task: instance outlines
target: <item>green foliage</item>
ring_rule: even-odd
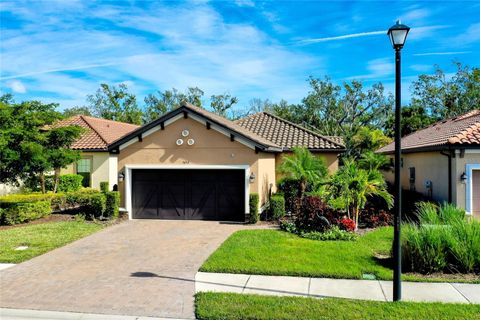
[[[256,193],[251,193],[249,196],[249,204],[250,218],[249,223],[254,224],[258,222],[260,218],[259,215],[259,207],[258,209],[259,203],[259,195]]]
[[[275,194],[271,196],[269,209],[270,213],[270,217],[274,220],[282,219],[285,215],[285,200],[283,195],[281,194]]]
[[[50,201],[38,201],[36,202],[19,202],[11,205],[6,208],[1,209],[0,224],[12,225],[26,222],[38,219],[48,215],[51,213],[51,206]]]
[[[104,216],[107,217],[118,217],[119,213],[120,197],[120,195],[118,191],[112,191],[110,192],[106,192],[104,193],[106,201],[105,205],[105,209]]]
[[[293,154],[284,156],[278,170],[282,174],[289,178],[294,179],[299,181],[300,188],[299,191],[299,196],[302,197],[308,187],[314,188],[320,185],[320,183],[324,181],[328,174],[328,171],[324,159],[313,155],[307,148],[293,148]]]
[[[465,213],[462,209],[458,209],[449,204],[444,204],[439,207],[431,203],[422,202],[417,205],[417,213],[419,217],[420,225],[408,224],[404,225],[402,235],[402,248],[404,263],[404,267],[408,270],[427,274],[435,272],[480,272],[480,222],[475,220],[468,220],[464,218]]]
[[[73,192],[81,190],[83,177],[81,175],[73,174],[66,174],[60,176],[59,179],[58,191],[61,192]]]
[[[280,229],[287,232],[296,234],[298,231],[296,225],[293,221],[283,220],[280,223]]]
[[[393,205],[393,199],[392,195],[388,193],[386,184],[383,176],[379,170],[369,170],[361,169],[355,161],[346,158],[343,166],[332,176],[327,186],[327,193],[329,204],[335,208],[347,210],[349,219],[352,212],[353,214],[356,226],[358,226],[358,218],[360,211],[365,207],[368,197],[375,196],[381,197],[387,204],[389,208]]]
[[[101,192],[105,193],[109,191],[109,182],[107,181],[104,181],[100,182],[100,188]]]
[[[372,153],[376,150],[392,142],[391,138],[385,135],[383,131],[379,129],[373,129],[364,126],[357,129],[350,139],[347,139],[347,151],[346,155],[354,158],[358,158],[368,152]]]
[[[357,234],[343,230],[342,230],[337,226],[333,226],[327,230],[323,232],[314,231],[310,232],[300,232],[299,234],[302,238],[311,239],[309,240],[331,241],[339,240],[342,241],[353,241],[357,240]]]
[[[278,191],[284,195],[286,212],[291,213],[296,213],[297,199],[299,197],[300,185],[300,181],[294,178],[283,177],[278,183]]]
[[[372,151],[367,151],[362,154],[361,154],[359,159],[358,160],[358,164],[361,169],[368,170],[387,170],[391,169],[391,167],[389,159],[386,155],[378,154]]]
[[[144,115],[144,122],[147,123],[157,119],[166,113],[179,107],[183,101],[188,102],[198,107],[202,107],[202,99],[204,92],[197,87],[188,87],[185,93],[180,92],[174,88],[170,90],[159,91],[155,94],[150,94],[146,96],[144,100],[146,107],[146,111]]]
[[[117,87],[102,83],[94,95],[88,95],[87,100],[91,111],[94,116],[100,117],[105,119],[129,123],[140,125],[142,122],[142,112],[137,103],[136,96],[129,92],[127,84],[122,83]]]
[[[413,90],[412,99],[412,105],[420,107],[424,109],[426,114],[433,116],[438,120],[452,117],[460,115],[477,108],[480,104],[480,68],[476,67],[472,68],[465,66],[458,62],[455,62],[457,69],[455,75],[451,77],[446,75],[444,71],[437,66],[436,67],[435,73],[420,75],[417,80],[413,82],[412,86]]]
[[[406,106],[403,106],[401,112],[401,135],[402,137],[428,126],[439,120],[436,116],[428,114],[426,109],[424,107],[417,105],[410,105]],[[387,136],[392,137],[394,136],[395,116],[392,112],[389,117],[385,128],[385,132]]]
[[[238,103],[238,98],[237,98],[233,96],[233,98],[230,94],[224,93],[226,94],[216,95],[212,95],[211,98],[211,108],[213,112],[219,115],[224,117],[228,117],[227,113],[234,105]]]
[[[75,106],[77,107],[68,108],[64,109],[63,114],[64,117],[67,118],[79,115],[91,116],[92,115],[90,110],[88,107],[84,106]]]

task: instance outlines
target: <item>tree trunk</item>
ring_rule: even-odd
[[[359,212],[359,207],[357,207],[359,206],[355,207],[355,231],[359,230],[358,229]]]
[[[40,178],[41,190],[44,195],[46,193],[45,182],[45,176],[43,172],[41,173],[40,174]]]
[[[60,169],[59,168],[55,168],[54,173],[54,183],[53,192],[56,193],[58,188],[59,182]]]

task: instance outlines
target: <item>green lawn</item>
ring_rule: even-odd
[[[273,320],[302,319],[399,319],[405,320],[440,319],[480,319],[480,305],[456,304],[426,303],[399,302],[395,303],[340,299],[321,299],[294,297],[280,297],[219,293],[198,293],[195,300],[197,318],[202,320],[251,319]]]
[[[57,248],[93,233],[103,228],[102,225],[90,222],[80,221],[63,221],[59,222],[52,222],[23,226],[4,230],[0,230],[0,262],[7,263],[19,263]],[[14,250],[19,246],[28,246],[29,248],[25,250]]]
[[[389,255],[393,236],[393,227],[384,227],[368,233],[361,237],[356,241],[318,241],[301,238],[293,234],[277,230],[243,230],[235,233],[223,243],[221,247],[210,256],[199,270],[206,272],[242,273],[251,274],[280,275],[361,279],[364,273],[373,274],[379,279],[391,280],[393,276],[392,270],[385,263],[375,257],[375,253]],[[403,280],[422,281],[463,281],[459,279],[425,278],[413,275],[404,275]],[[478,279],[468,282],[480,282]]]

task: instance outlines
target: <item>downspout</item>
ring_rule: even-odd
[[[450,148],[449,146],[449,152],[441,151],[440,154],[448,157],[448,202],[451,203],[452,203],[452,152]]]

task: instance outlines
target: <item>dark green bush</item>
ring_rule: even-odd
[[[104,181],[100,182],[100,191],[104,193],[108,192],[109,190],[109,182],[107,181]]]
[[[73,192],[81,190],[83,177],[81,175],[73,174],[66,174],[60,176],[59,179],[58,191],[61,192]]]
[[[270,217],[274,220],[282,219],[285,215],[285,200],[283,194],[275,194],[271,196],[269,208],[270,214],[269,213]]]
[[[106,206],[104,214],[105,217],[118,217],[119,213],[120,196],[118,191],[112,191],[110,192],[106,192],[104,193],[106,198]]]
[[[280,229],[287,232],[292,233],[298,233],[298,231],[294,222],[285,220],[280,222]]]
[[[297,205],[299,197],[300,187],[300,181],[292,178],[282,178],[278,184],[278,192],[283,193],[285,201],[285,209],[287,213],[292,214],[296,214],[298,206]]]
[[[41,218],[50,214],[51,212],[51,206],[50,201],[38,201],[36,202],[20,202],[13,204],[7,208],[1,209],[1,215],[0,220],[2,224],[12,225],[30,221]]]
[[[259,207],[258,209],[259,201],[259,195],[256,193],[251,193],[249,196],[249,202],[250,216],[249,223],[254,224],[258,222],[259,220]]]
[[[311,240],[330,241],[338,240],[347,241],[355,241],[359,237],[354,233],[342,230],[337,226],[332,226],[331,228],[323,232],[311,231],[313,232],[300,232],[300,236]]]

